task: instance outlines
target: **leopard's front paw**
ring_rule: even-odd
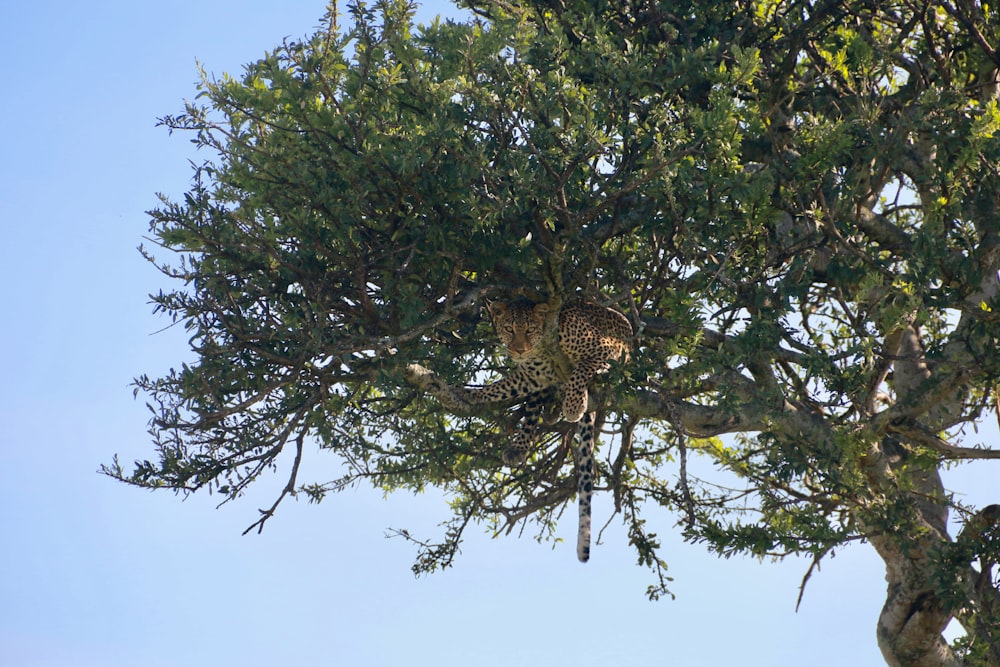
[[[588,392],[585,386],[582,388],[574,388],[572,381],[566,389],[561,409],[563,419],[568,422],[575,423],[579,422],[582,418],[588,407]]]
[[[575,423],[580,421],[586,411],[587,403],[585,396],[583,401],[576,400],[572,401],[569,399],[565,400],[562,406],[562,417],[565,421]]]

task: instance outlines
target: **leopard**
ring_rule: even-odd
[[[550,308],[548,304],[522,300],[509,303],[491,302],[486,305],[498,338],[515,367],[499,381],[479,388],[467,389],[466,396],[471,403],[522,402],[524,414],[511,442],[501,453],[501,462],[511,467],[524,464],[539,433],[544,410],[558,392],[562,395],[561,416],[564,421],[578,424],[575,454],[579,516],[577,555],[580,562],[588,562],[590,555],[592,502],[594,481],[595,413],[588,410],[588,385],[597,374],[608,370],[611,361],[624,363],[630,360],[633,331],[630,320],[616,310],[587,302],[564,306],[558,313],[558,346],[573,367],[563,383],[558,362],[543,346],[543,335]]]

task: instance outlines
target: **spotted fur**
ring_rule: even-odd
[[[628,361],[632,328],[626,317],[616,311],[592,304],[571,305],[560,310],[558,320],[558,340],[560,349],[573,364],[569,377],[561,383],[557,363],[541,346],[548,305],[517,302],[511,304],[495,303],[488,307],[497,334],[516,367],[498,382],[481,388],[468,390],[469,401],[477,403],[521,401],[525,415],[509,446],[503,451],[502,458],[506,465],[519,465],[525,461],[538,434],[543,411],[557,388],[562,394],[562,416],[566,421],[578,423],[578,446],[574,451],[576,464],[579,511],[578,557],[583,563],[589,559],[591,536],[591,510],[594,475],[594,414],[588,411],[588,385],[594,375],[608,369],[608,361]]]

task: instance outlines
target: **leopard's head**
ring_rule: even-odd
[[[500,340],[506,348],[508,354],[516,363],[532,357],[535,353],[542,337],[546,316],[548,312],[548,305],[544,303],[536,304],[525,301],[507,304],[501,303],[491,303],[487,305],[494,327]]]

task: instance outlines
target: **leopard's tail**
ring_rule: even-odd
[[[590,555],[592,502],[594,475],[594,413],[585,413],[580,422],[578,438],[578,453],[576,462],[579,511],[579,519],[577,549],[578,559],[582,562],[588,562]]]

